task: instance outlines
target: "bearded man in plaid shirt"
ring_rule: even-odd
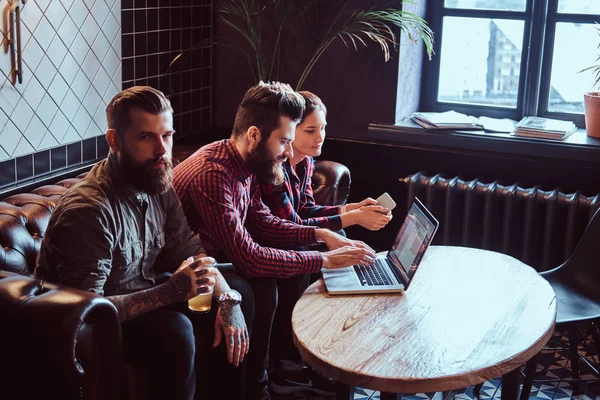
[[[255,304],[255,315],[246,367],[246,399],[269,399],[266,371],[273,316],[277,307],[277,298],[287,293],[277,293],[276,279],[317,272],[324,268],[344,268],[355,264],[370,265],[375,257],[375,252],[364,243],[345,238],[329,230],[311,226],[303,226],[274,217],[260,199],[259,180],[276,184],[283,182],[282,163],[293,154],[291,143],[294,139],[295,129],[303,113],[305,105],[304,99],[287,84],[261,82],[248,90],[238,108],[231,138],[204,146],[174,169],[174,186],[180,198],[191,229],[198,234],[208,253],[219,261],[231,261],[241,275],[247,279],[254,290]],[[285,250],[324,242],[330,250],[326,252]],[[276,340],[293,340],[280,337]]]

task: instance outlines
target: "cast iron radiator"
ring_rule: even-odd
[[[445,178],[439,175],[428,176],[424,172],[419,172],[400,180],[407,183],[408,205],[415,195],[429,208],[441,224],[433,244],[465,246],[487,249],[511,255],[540,271],[554,268],[567,259],[577,244],[594,212],[600,207],[600,194],[590,197],[586,197],[578,192],[567,194],[560,192],[558,188],[551,191],[543,191],[536,186],[532,188],[521,188],[517,183],[507,186],[494,182],[485,184],[477,179],[465,181],[459,177]]]

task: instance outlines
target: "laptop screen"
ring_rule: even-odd
[[[412,278],[439,224],[431,214],[416,197],[415,198],[399,232],[397,236],[393,247],[389,255],[394,259],[395,263],[400,265],[402,274],[408,283]]]

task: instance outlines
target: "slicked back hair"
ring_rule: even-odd
[[[327,117],[327,111],[326,107],[322,101],[318,96],[313,93],[309,91],[299,91],[298,93],[304,98],[306,106],[302,119],[303,120],[313,112],[316,111],[322,111]]]
[[[260,83],[252,87],[247,91],[238,107],[233,128],[232,135],[234,138],[242,136],[251,126],[255,126],[261,131],[261,140],[265,140],[269,138],[273,130],[279,129],[280,123],[280,117],[285,116],[296,122],[300,121],[305,109],[305,102],[303,97],[291,88],[289,84],[277,82],[270,82],[266,83],[261,81]]]
[[[124,136],[125,132],[130,125],[129,112],[132,109],[137,108],[154,115],[160,114],[164,112],[174,112],[170,102],[162,92],[149,86],[134,86],[120,92],[111,100],[106,109],[107,122],[109,129],[114,129],[120,136]]]

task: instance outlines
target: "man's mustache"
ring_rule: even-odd
[[[159,163],[165,163],[167,166],[172,167],[172,161],[171,157],[165,156],[160,156],[155,159],[149,160],[145,163],[145,166],[148,166],[153,165]]]

